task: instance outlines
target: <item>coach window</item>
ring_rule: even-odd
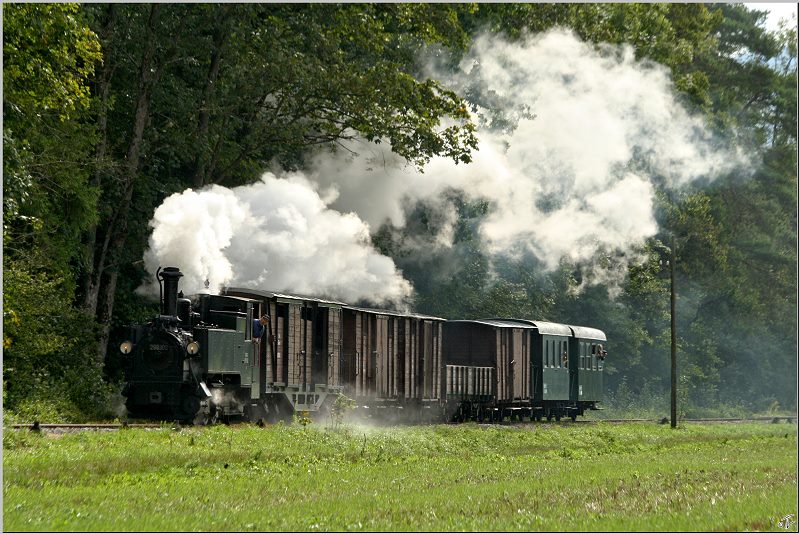
[[[547,341],[544,341],[544,351],[545,355],[544,364],[545,367],[549,367],[550,363],[549,349],[549,345]]]
[[[554,340],[550,340],[550,348],[553,361],[553,365],[557,368],[559,368],[562,366],[560,360],[557,356],[557,353],[555,347],[555,342]]]

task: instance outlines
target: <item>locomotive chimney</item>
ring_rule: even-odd
[[[167,267],[160,271],[159,277],[163,280],[164,286],[162,304],[162,315],[177,316],[177,303],[178,281],[183,275],[177,267]]]

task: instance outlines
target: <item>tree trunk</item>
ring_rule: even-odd
[[[205,183],[209,156],[207,147],[210,116],[210,104],[215,86],[219,76],[220,65],[224,47],[229,33],[225,24],[230,15],[231,10],[230,5],[224,5],[222,18],[214,33],[214,45],[211,57],[211,62],[205,84],[199,110],[198,125],[198,133],[196,143],[196,152],[194,166],[193,186],[200,189]]]
[[[105,161],[108,143],[107,139],[108,107],[112,73],[113,47],[111,43],[111,36],[115,30],[118,17],[116,4],[109,4],[106,22],[100,34],[100,38],[103,43],[103,69],[96,85],[96,92],[100,100],[97,121],[99,136],[95,156],[95,170],[92,180],[91,185],[98,188],[102,186],[102,176],[105,171]],[[85,233],[82,240],[84,248],[84,271],[82,275],[81,285],[82,289],[80,307],[92,316],[96,313],[99,284],[98,267],[95,262],[96,258],[95,249],[97,242],[97,225],[93,224]]]
[[[93,274],[96,285],[92,297],[95,303],[95,315],[100,325],[100,341],[98,349],[98,358],[102,361],[106,354],[118,275],[116,259],[124,246],[127,234],[127,223],[140,162],[140,151],[144,133],[149,117],[149,108],[152,91],[158,72],[153,67],[157,41],[155,29],[161,8],[161,4],[151,4],[147,30],[147,42],[140,65],[138,83],[138,94],[134,116],[134,121],[121,179],[124,189],[123,194],[106,229],[105,237],[96,262],[97,268]]]

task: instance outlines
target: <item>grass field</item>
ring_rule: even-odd
[[[5,429],[3,465],[3,526],[6,531],[324,531],[336,530],[405,531],[730,531],[753,530],[784,531],[777,523],[786,515],[797,517],[797,428],[790,424],[684,425],[674,431],[666,425],[600,423],[493,427],[472,425],[367,429],[355,427],[333,430],[320,427],[248,426],[149,430],[131,429],[108,433],[83,432],[55,437]]]

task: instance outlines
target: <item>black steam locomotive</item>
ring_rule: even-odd
[[[162,313],[147,324],[130,326],[130,336],[119,348],[126,357],[124,393],[129,416],[200,423],[235,419],[272,421],[291,417],[296,412],[325,415],[341,393],[353,398],[361,415],[399,421],[479,420],[575,418],[601,402],[605,335],[600,330],[538,321],[498,319],[448,321],[440,317],[351,306],[343,302],[244,288],[225,288],[220,295],[201,294],[188,299],[178,292],[179,268],[168,267],[156,273],[161,289]],[[253,339],[253,319],[268,314],[267,330],[259,342]]]

